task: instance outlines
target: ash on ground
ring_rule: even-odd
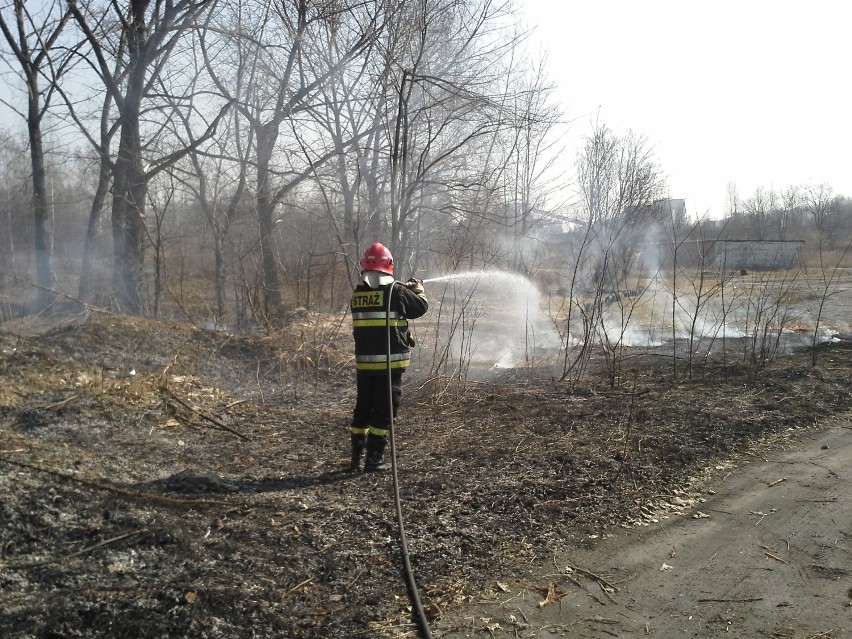
[[[156,321],[111,317],[72,322],[34,336],[0,333],[0,635],[9,639],[75,637],[343,638],[416,636],[402,573],[391,477],[386,474],[354,475],[346,471],[354,384],[348,335],[312,344],[310,336],[325,334],[305,324],[300,348],[269,336],[242,337]],[[401,498],[412,563],[426,612],[437,632],[446,631],[451,613],[509,580],[521,580],[545,570],[552,554],[643,523],[658,503],[697,494],[704,477],[721,462],[786,444],[827,417],[849,411],[852,353],[848,341],[819,346],[816,368],[809,350],[778,359],[757,375],[736,361],[702,367],[691,380],[673,379],[671,361],[663,357],[627,359],[615,387],[603,370],[577,385],[536,378],[527,371],[500,384],[430,380],[410,371],[396,433]]]

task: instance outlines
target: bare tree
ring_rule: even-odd
[[[613,193],[615,189],[615,166],[618,142],[606,125],[596,124],[591,135],[587,137],[577,163],[578,185],[582,201],[581,213],[590,227],[601,221],[612,218],[617,210],[613,201]]]
[[[285,197],[315,172],[316,168],[336,157],[337,150],[324,153],[307,164],[293,165],[286,157],[296,160],[292,152],[302,148],[298,136],[311,133],[297,126],[296,116],[307,111],[322,87],[367,50],[380,27],[373,3],[334,3],[314,5],[306,0],[289,0],[276,5],[244,3],[237,6],[220,3],[219,10],[206,21],[201,43],[207,69],[218,91],[236,103],[236,107],[246,122],[256,156],[254,164],[255,193],[263,277],[264,308],[267,315],[278,313],[282,301],[274,243],[275,211]],[[329,31],[344,26],[349,37],[338,58],[318,64],[311,44],[327,40]],[[290,153],[283,153],[279,145],[286,132]],[[342,20],[352,12],[358,12],[357,19]],[[239,52],[234,65],[233,50]]]
[[[567,285],[563,289],[565,293],[559,306],[552,314],[562,342],[562,374],[560,379],[564,381],[570,377],[576,380],[581,378],[590,357],[593,344],[593,331],[596,321],[597,302],[602,296],[596,289],[590,301],[582,301],[587,297],[583,293],[587,293],[582,275],[582,265],[593,241],[593,225],[585,224],[570,244],[569,251],[570,258]]]
[[[663,193],[664,183],[652,152],[645,139],[632,133],[619,137],[603,124],[597,124],[579,154],[577,162],[580,209],[578,216],[595,229],[592,235],[599,245],[597,265],[590,265],[595,281],[604,280],[606,276],[601,269],[605,257],[607,268],[626,268],[629,264],[637,242],[643,241],[649,223],[660,221],[664,211],[659,205],[655,205]]]
[[[542,144],[539,130],[548,115],[540,108],[544,87],[540,77],[521,78],[521,70],[512,57],[516,34],[506,26],[507,8],[505,4],[476,0],[461,2],[445,1],[399,5],[394,12],[385,12],[384,27],[370,52],[372,57],[341,71],[323,90],[324,100],[310,111],[337,151],[333,170],[317,171],[316,179],[326,204],[330,228],[353,263],[363,244],[380,239],[392,248],[398,264],[415,271],[429,264],[427,253],[463,253],[471,261],[496,226],[513,233],[508,224],[511,190],[510,165],[516,161],[525,126],[531,144]],[[546,162],[530,150],[529,179],[537,179]],[[519,227],[532,222],[532,204],[517,213]],[[328,56],[333,58],[339,46],[331,40]],[[345,145],[361,133],[359,143]]]
[[[95,149],[97,172],[96,183],[90,206],[88,222],[78,287],[78,297],[85,302],[94,302],[96,292],[102,287],[94,280],[100,276],[102,269],[95,266],[105,262],[108,249],[103,241],[101,226],[112,175],[113,163],[109,150],[117,130],[111,116],[114,101],[110,90],[103,93],[103,99],[100,111],[98,137],[91,140]],[[119,83],[124,62],[123,41],[119,45],[119,51],[114,60],[113,82]],[[77,118],[72,97],[60,89],[68,107],[71,116],[82,130],[86,130],[84,124]]]
[[[27,125],[32,173],[32,203],[36,273],[36,281],[40,288],[39,304],[43,306],[50,301],[54,278],[51,260],[49,218],[49,198],[47,189],[43,140],[43,124],[53,96],[60,70],[50,67],[50,53],[69,19],[69,13],[58,1],[39,6],[39,13],[32,13],[24,0],[14,0],[11,4],[0,8],[0,27],[15,63],[4,56],[4,61],[11,67],[16,64],[26,90],[27,102],[25,113],[4,99],[5,104],[24,117]],[[46,88],[42,88],[40,81],[45,75],[49,80]]]
[[[749,219],[754,234],[754,238],[758,240],[763,240],[768,239],[767,235],[771,211],[772,213],[775,197],[773,190],[768,192],[761,187],[757,187],[753,195],[743,202],[743,207]]]
[[[145,104],[160,84],[173,54],[189,33],[197,18],[212,4],[212,0],[182,0],[172,3],[153,3],[149,0],[129,0],[124,4],[70,3],[69,7],[89,49],[84,58],[113,101],[117,113],[118,147],[112,162],[113,285],[117,306],[134,314],[142,310],[141,290],[146,237],[145,214],[148,183],[152,177],[191,151],[188,146],[156,154],[156,133],[168,133],[167,118],[157,123]],[[210,136],[227,109],[227,105],[209,122],[203,139]],[[101,147],[104,135],[97,137],[86,134],[101,156],[110,154],[110,150]],[[151,122],[151,137],[142,138],[144,122]]]
[[[514,116],[509,132],[511,144],[509,157],[511,164],[507,172],[508,180],[506,191],[507,211],[512,213],[508,223],[513,252],[512,259],[512,268],[531,277],[537,269],[536,259],[541,259],[543,251],[534,238],[535,225],[543,221],[538,217],[544,213],[552,196],[553,184],[560,176],[554,175],[553,170],[558,152],[553,134],[560,120],[560,111],[550,100],[550,88],[547,84],[543,66],[540,64],[522,79],[512,104]]]
[[[226,268],[226,257],[231,239],[231,230],[235,220],[244,207],[248,178],[247,165],[251,149],[238,132],[242,122],[235,111],[218,142],[234,141],[234,147],[207,148],[204,153],[197,150],[192,152],[189,157],[191,169],[184,178],[186,186],[194,195],[202,211],[213,236],[214,254],[214,266],[213,283],[215,299],[213,324],[219,325],[228,313],[226,287],[228,276]],[[192,135],[192,128],[187,124],[187,135]],[[175,166],[179,172],[183,167]]]
[[[801,195],[797,187],[791,186],[786,189],[781,193],[778,214],[779,239],[783,241],[787,239],[796,221],[796,216],[801,206]]]
[[[500,77],[502,53],[512,46],[512,37],[506,38],[500,27],[508,9],[504,3],[480,1],[467,3],[441,2],[430,7],[424,4],[413,16],[404,38],[400,42],[400,69],[395,73],[393,109],[389,126],[390,150],[389,216],[386,222],[391,243],[404,261],[416,265],[415,249],[423,215],[443,208],[472,184],[470,167],[480,168],[476,154],[482,150],[481,142],[506,126],[506,115],[489,94]]]
[[[384,168],[388,153],[383,135],[387,119],[386,107],[393,60],[381,54],[383,47],[376,45],[356,62],[341,69],[332,80],[319,88],[320,98],[308,109],[321,137],[327,138],[324,146],[335,150],[335,157],[324,168],[315,164],[316,152],[304,146],[305,162],[313,166],[315,183],[321,195],[327,223],[342,255],[352,264],[357,264],[364,246],[381,238],[380,210],[387,186],[388,175]],[[342,56],[349,43],[342,29],[333,29],[327,41],[327,48],[318,50],[316,65],[326,65]],[[381,22],[386,26],[377,37],[383,41],[394,38],[395,10],[387,8]]]
[[[619,323],[621,327],[615,334],[604,328],[604,316],[613,302],[629,296],[625,289],[636,266],[637,246],[647,240],[648,223],[659,223],[666,207],[654,206],[662,193],[663,183],[659,169],[645,139],[632,133],[621,137],[617,136],[605,125],[597,123],[577,158],[578,186],[580,200],[578,216],[584,228],[578,234],[582,239],[579,243],[571,281],[572,299],[577,292],[587,300],[577,305],[583,316],[585,342],[596,335],[613,354],[609,370],[616,371],[618,367],[617,354],[610,347],[621,343],[625,326],[624,319],[629,320],[632,304],[618,306],[626,312]],[[678,222],[674,207],[668,207],[667,211],[673,216],[669,222]]]
[[[812,366],[816,366],[818,359],[817,345],[826,305],[831,297],[846,291],[842,283],[843,266],[852,246],[852,240],[847,239],[845,247],[833,264],[827,262],[830,257],[820,248],[818,252],[819,259],[818,268],[814,277],[805,277],[806,283],[814,298],[817,302],[817,308],[814,314],[814,325],[811,348],[812,356]]]
[[[660,271],[669,273],[671,278],[668,284],[671,297],[671,313],[670,322],[672,354],[672,377],[676,380],[678,373],[678,360],[677,343],[679,320],[677,310],[683,306],[679,299],[681,287],[680,276],[683,266],[682,262],[687,260],[682,258],[689,241],[697,229],[697,226],[688,224],[685,216],[677,214],[671,206],[667,209],[663,209],[665,213],[660,221],[661,234],[665,239],[667,255],[660,259]]]
[[[797,282],[802,274],[797,265],[792,265],[780,274],[773,272],[763,272],[749,281],[744,295],[745,313],[744,324],[746,337],[743,341],[743,361],[747,368],[749,383],[754,383],[761,371],[780,354],[783,334],[788,327],[791,320],[791,303]]]
[[[827,184],[822,183],[808,186],[803,189],[803,197],[807,210],[811,217],[821,243],[826,239],[830,224],[830,218],[832,210],[833,194],[833,189]]]
[[[725,264],[720,262],[716,249],[725,230],[724,226],[710,235],[715,226],[706,224],[698,219],[682,237],[686,240],[692,238],[695,248],[692,260],[673,264],[673,282],[679,282],[680,290],[673,289],[673,330],[680,315],[686,328],[686,346],[687,378],[693,379],[696,359],[703,339],[708,338],[704,359],[706,361],[716,337],[724,329],[727,318],[724,299],[725,289],[735,273],[725,268]],[[673,349],[674,360],[677,361],[677,351]],[[722,300],[721,304],[716,304],[717,299]]]

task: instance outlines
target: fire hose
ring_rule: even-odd
[[[386,316],[387,358],[388,405],[389,413],[389,438],[391,465],[394,497],[400,541],[400,546],[406,583],[413,614],[418,627],[420,639],[433,639],[429,626],[420,598],[411,563],[404,526],[398,478],[395,439],[392,372],[391,363],[391,302],[397,281],[390,285]]]

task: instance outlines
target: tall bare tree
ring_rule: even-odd
[[[32,13],[25,0],[14,0],[0,8],[0,28],[11,53],[12,60],[3,55],[4,60],[11,68],[16,65],[27,93],[27,102],[25,112],[4,99],[5,104],[24,117],[27,126],[32,174],[32,203],[36,273],[36,281],[40,288],[39,304],[43,305],[50,301],[54,278],[51,257],[49,219],[49,198],[46,179],[45,158],[43,143],[43,125],[56,85],[57,78],[51,75],[62,73],[60,69],[50,67],[50,52],[68,22],[69,13],[60,2],[50,2],[37,7],[37,13]],[[43,87],[41,81],[43,77],[49,78],[47,86]]]
[[[29,212],[27,192],[23,187],[29,181],[30,170],[26,165],[22,167],[19,158],[26,155],[27,142],[5,130],[0,129],[0,222],[6,232],[0,234],[0,286],[23,270],[21,264],[29,262],[20,258],[29,256],[29,252],[19,251],[20,237],[31,237],[31,216]]]
[[[414,5],[402,35],[385,54],[398,62],[393,77],[388,130],[390,155],[389,212],[386,227],[392,246],[413,269],[417,266],[416,250],[424,216],[442,209],[451,216],[462,206],[467,195],[487,171],[483,169],[484,155],[493,136],[509,129],[512,115],[503,102],[494,99],[507,68],[503,58],[512,51],[517,37],[505,27],[510,8],[507,3],[476,0],[462,3],[449,1]]]
[[[643,241],[649,222],[660,222],[663,211],[655,203],[663,195],[664,181],[652,151],[644,137],[629,133],[624,136],[615,135],[605,124],[597,123],[577,157],[577,187],[580,199],[578,215],[592,230],[593,245],[598,247],[596,258],[588,263],[594,282],[590,288],[599,288],[598,284],[607,277],[601,268],[624,268],[632,262],[630,256],[637,241]]]
[[[221,325],[227,313],[226,286],[229,274],[226,265],[226,255],[229,251],[233,224],[245,207],[247,186],[249,178],[249,158],[253,156],[252,142],[240,134],[244,121],[236,110],[232,110],[220,135],[214,136],[206,146],[199,148],[195,143],[193,126],[188,118],[182,118],[187,139],[191,141],[193,150],[184,162],[176,164],[173,170],[195,199],[212,233],[214,250],[214,265],[213,284],[215,299],[213,324]],[[243,289],[249,288],[244,281]]]
[[[813,224],[818,236],[820,247],[829,240],[829,233],[833,208],[833,190],[831,186],[825,183],[819,183],[804,187],[803,192],[803,197],[806,208],[812,220]]]
[[[254,163],[255,197],[263,277],[263,304],[267,315],[275,315],[281,308],[282,298],[274,242],[277,209],[287,195],[315,172],[316,168],[337,156],[336,149],[324,153],[306,165],[300,162],[300,136],[311,134],[298,119],[317,97],[321,88],[363,53],[370,46],[379,28],[374,2],[311,3],[306,0],[288,0],[275,4],[258,3],[218,4],[219,10],[206,21],[202,41],[202,48],[208,71],[217,90],[235,102],[239,112],[246,122],[248,134],[253,138],[256,157]],[[346,28],[349,39],[336,58],[322,65],[316,63],[315,48],[329,37],[329,29]]]
[[[727,208],[724,213],[726,218],[736,218],[739,213],[740,200],[737,186],[735,182],[728,182],[726,186],[726,204]]]
[[[96,264],[103,266],[106,261],[107,248],[102,237],[101,225],[110,186],[113,164],[109,150],[117,130],[111,116],[114,101],[112,92],[104,91],[100,111],[98,138],[89,138],[95,151],[97,170],[94,192],[92,196],[78,287],[78,297],[85,302],[93,302],[101,286],[95,279],[101,277],[106,268],[97,268]],[[124,63],[123,40],[113,61],[114,67],[113,82],[120,82],[121,70]],[[73,103],[73,98],[62,91],[69,113],[81,129],[85,131],[85,125],[78,119]]]
[[[541,69],[530,73],[516,60],[518,35],[511,25],[508,2],[439,0],[428,2],[383,5],[382,29],[365,57],[343,69],[322,88],[322,96],[308,110],[318,128],[314,144],[306,148],[305,161],[325,150],[336,155],[333,164],[322,168],[312,161],[317,186],[325,203],[328,226],[353,264],[365,244],[380,240],[391,247],[399,265],[413,271],[431,267],[431,252],[462,253],[471,260],[477,252],[500,252],[529,230],[539,198],[541,174],[546,170],[545,140],[555,117]],[[345,49],[346,40],[333,32],[322,59],[336,60]],[[501,246],[489,250],[488,238]]]
[[[148,112],[146,103],[169,70],[170,57],[186,39],[199,16],[212,5],[212,0],[181,0],[163,3],[146,0],[127,0],[123,3],[74,2],[69,4],[74,20],[89,47],[85,59],[114,102],[119,145],[111,161],[112,171],[113,288],[117,307],[132,313],[143,311],[141,291],[146,238],[145,215],[148,182],[155,174],[168,167],[192,149],[178,145],[170,152],[156,149],[154,142],[158,134],[168,130],[168,117],[157,122],[155,103]],[[225,111],[224,107],[209,123],[204,138],[212,134]],[[111,151],[100,146],[101,137],[89,136],[102,156]],[[150,136],[143,136],[144,122],[151,122]],[[177,74],[170,80],[179,81]]]
[[[633,297],[634,290],[627,292],[626,287],[640,291],[642,286],[637,277],[642,268],[659,269],[659,264],[640,266],[637,261],[637,246],[649,239],[646,235],[655,225],[646,222],[665,223],[665,213],[673,214],[672,220],[678,220],[675,208],[655,205],[663,193],[664,183],[652,152],[644,138],[631,133],[619,137],[602,123],[596,123],[576,159],[578,202],[576,206],[576,226],[571,251],[572,268],[567,271],[572,305],[568,309],[568,326],[577,310],[582,318],[582,348],[570,349],[566,343],[563,375],[576,374],[582,370],[590,354],[590,344],[593,339],[600,339],[605,348],[617,347],[609,364],[613,382],[620,363],[615,358],[623,338],[625,323],[635,302],[621,303],[623,299]],[[612,334],[605,323],[614,303],[613,311],[620,315],[617,330]],[[573,362],[568,353],[574,349]]]
[[[790,186],[781,192],[778,210],[778,217],[779,239],[783,241],[787,239],[789,234],[797,221],[796,216],[801,207],[801,195],[799,189],[794,186]]]
[[[773,190],[767,191],[761,187],[757,187],[752,196],[743,202],[743,207],[748,218],[756,240],[764,240],[768,239],[768,231],[771,215],[774,209],[777,198]]]
[[[507,211],[511,211],[512,215],[508,222],[513,251],[512,262],[514,269],[531,276],[537,269],[537,261],[542,259],[542,248],[536,238],[535,226],[550,221],[545,218],[555,206],[552,198],[556,181],[564,177],[554,173],[555,160],[558,154],[555,132],[561,117],[558,107],[553,104],[543,65],[541,63],[521,79],[521,84],[513,96],[513,117],[510,128],[510,170],[505,173],[509,177],[506,192]]]

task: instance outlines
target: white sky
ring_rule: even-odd
[[[520,0],[529,26],[535,28],[531,44],[547,56],[549,74],[558,87],[558,99],[572,123],[570,139],[587,135],[595,117],[619,134],[633,131],[646,136],[668,181],[670,197],[686,199],[689,214],[719,218],[726,212],[727,184],[735,182],[740,200],[750,197],[757,188],[782,190],[792,185],[828,183],[836,193],[852,197],[852,4],[847,0],[737,0]]]

